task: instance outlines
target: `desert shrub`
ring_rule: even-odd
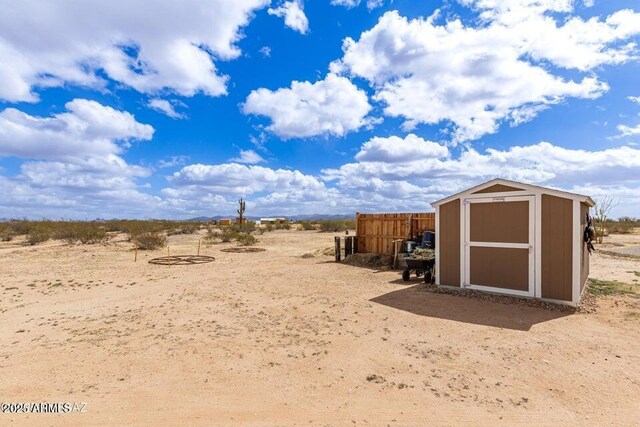
[[[199,226],[194,223],[184,223],[179,226],[179,227],[172,228],[168,230],[167,231],[167,235],[193,234],[199,229]]]
[[[229,230],[233,231],[237,233],[250,233],[256,230],[256,226],[254,222],[246,221],[240,224],[233,224],[223,227],[226,229],[224,230]]]
[[[254,236],[250,234],[246,234],[242,233],[243,234],[238,234],[236,237],[236,241],[237,241],[239,245],[246,246],[250,246],[255,245],[258,241],[258,239]]]
[[[22,221],[14,220],[10,222],[11,228],[15,231],[16,235],[24,235],[29,233],[29,229],[32,225],[32,221]]]
[[[128,237],[128,241],[135,241],[136,238],[141,235],[147,235],[160,234],[163,230],[163,226],[160,222],[146,221],[127,221],[123,228]],[[165,238],[164,234],[162,237]]]
[[[605,227],[608,234],[629,234],[633,233],[635,228],[640,226],[640,219],[628,217],[621,217],[616,221],[610,220],[606,222]]]
[[[96,223],[81,223],[76,226],[77,239],[83,244],[95,244],[103,242],[107,239],[107,233],[105,228]]]
[[[355,228],[355,220],[323,220],[319,222],[319,227],[321,232],[337,232]]]
[[[11,226],[5,226],[7,227],[3,227],[0,231],[0,241],[7,242],[13,240],[17,233],[15,231]]]
[[[316,230],[316,225],[313,223],[309,221],[303,221],[299,224],[301,224],[303,230],[309,231],[312,230]]]
[[[290,223],[288,221],[286,222],[278,222],[275,224],[274,225],[274,229],[278,230],[279,229],[289,230],[291,227]]]
[[[234,230],[229,227],[225,227],[219,237],[220,241],[224,243],[227,243],[232,241],[238,237],[240,233]]]
[[[73,244],[79,241],[81,244],[93,244],[100,243],[107,239],[107,233],[106,228],[101,224],[94,222],[56,222],[54,228],[53,235],[52,237],[56,239],[61,239],[65,241],[69,244]]]
[[[131,240],[135,245],[138,249],[147,250],[157,249],[166,245],[166,236],[162,232],[156,231],[148,231],[138,234],[134,235]]]
[[[34,224],[29,227],[29,231],[27,235],[27,242],[31,245],[35,245],[46,241],[50,239],[53,235],[53,231],[48,224],[43,223],[41,224]]]
[[[221,236],[222,232],[214,226],[209,225],[208,227],[207,225],[207,233],[204,238],[206,242],[211,243],[217,243],[221,241]]]
[[[274,226],[270,223],[265,225],[265,231],[270,232],[272,232],[274,230]]]

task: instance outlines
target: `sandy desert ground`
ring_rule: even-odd
[[[398,271],[378,271],[334,263],[319,252],[332,244],[333,235],[314,232],[278,231],[259,236],[265,252],[250,255],[219,252],[230,244],[203,247],[202,253],[217,258],[214,263],[192,266],[159,266],[146,263],[149,258],[166,254],[166,250],[140,253],[136,264],[129,245],[120,238],[106,245],[68,245],[57,241],[31,247],[12,242],[0,244],[0,402],[86,402],[86,412],[65,414],[0,414],[0,425],[449,425],[458,423],[556,425],[632,425],[640,418],[640,300],[626,296],[598,297],[596,313],[570,313],[424,292],[419,282],[404,284]],[[637,284],[640,260],[593,254],[591,277]],[[170,237],[171,254],[196,252],[197,235]]]

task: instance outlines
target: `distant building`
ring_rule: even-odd
[[[256,220],[256,225],[262,225],[273,224],[271,225],[287,223],[288,222],[287,218],[282,217],[278,217],[276,218],[260,218],[257,222]]]
[[[232,224],[232,220],[230,219],[220,219],[219,221],[219,225],[230,225]]]

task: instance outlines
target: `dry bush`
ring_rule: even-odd
[[[139,236],[143,235],[147,235],[160,234],[163,229],[162,224],[157,222],[149,221],[126,221],[126,224],[124,224],[124,231],[127,235],[129,241],[134,241]]]
[[[250,246],[254,245],[258,243],[258,239],[254,236],[250,234],[246,234],[242,233],[236,236],[236,241],[237,241],[239,245],[246,246]]]
[[[281,229],[288,230],[292,227],[291,226],[289,222],[276,222],[278,223],[274,224],[274,229],[278,230]]]
[[[319,227],[321,232],[338,232],[346,230],[355,228],[355,220],[323,220],[319,222]]]
[[[198,231],[199,227],[200,226],[194,223],[185,223],[183,224],[182,224],[178,227],[172,228],[167,231],[167,235],[171,236],[172,235],[189,234],[193,234]]]
[[[49,240],[53,235],[53,231],[49,224],[43,222],[39,224],[36,223],[29,226],[29,230],[27,236],[27,243],[31,245],[35,245]]]
[[[222,233],[221,232],[221,231],[214,226],[208,225],[207,228],[207,233],[205,237],[204,238],[206,242],[211,243],[216,243],[220,242]]]
[[[256,230],[256,226],[254,222],[246,221],[242,222],[244,223],[238,224],[232,224],[224,227],[226,231],[227,230],[230,230],[237,233],[250,233]]]
[[[95,244],[104,242],[107,238],[107,232],[104,226],[96,222],[59,222],[55,224],[54,238],[64,240],[69,244],[73,244],[79,241],[81,244]]]
[[[303,230],[309,231],[311,230],[315,230],[317,229],[316,224],[313,223],[309,221],[303,221],[299,224],[301,224]]]
[[[623,217],[615,221],[608,221],[605,226],[607,234],[632,234],[635,228],[640,226],[640,219],[628,217]]]
[[[234,240],[238,237],[240,233],[227,227],[225,227],[219,237],[221,242],[226,243],[230,242]]]
[[[272,232],[274,230],[274,226],[271,224],[266,224],[265,227],[265,231],[270,232]]]
[[[143,232],[132,237],[131,241],[135,244],[136,248],[143,250],[150,250],[157,249],[166,245],[166,236],[162,232],[156,231],[149,231],[147,232]]]
[[[14,229],[10,226],[4,226],[0,231],[0,241],[7,242],[13,240],[13,239],[17,234]]]

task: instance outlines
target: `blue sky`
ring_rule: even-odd
[[[634,1],[508,0],[409,1],[341,0],[294,1],[242,0],[187,0],[178,5],[168,1],[136,1],[126,9],[101,1],[4,2],[0,24],[0,193],[0,217],[61,218],[161,217],[172,218],[233,214],[237,197],[246,197],[250,216],[430,210],[429,202],[498,176],[600,197],[611,194],[620,201],[612,214],[640,217],[640,11]]]

